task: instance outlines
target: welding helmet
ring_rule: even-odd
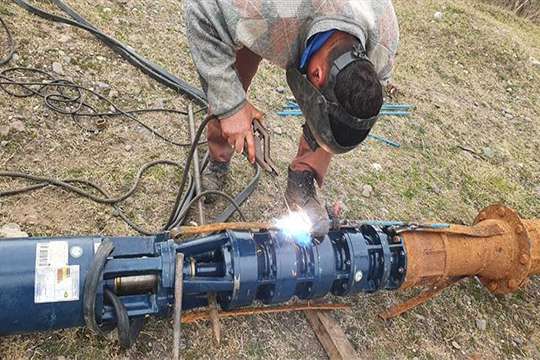
[[[379,117],[377,116],[366,119],[356,117],[348,113],[339,103],[334,91],[338,74],[348,66],[356,62],[369,60],[364,49],[358,46],[352,50],[342,55],[335,60],[329,73],[328,80],[323,88],[317,89],[309,80],[306,75],[295,68],[287,69],[287,82],[299,105],[305,117],[304,136],[312,148],[317,145],[330,153],[337,154],[345,153],[354,149],[365,139]],[[346,142],[340,141],[339,134],[334,134],[335,124],[339,124],[340,129],[350,129],[356,133],[361,134],[355,140]]]

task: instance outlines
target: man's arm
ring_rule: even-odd
[[[231,146],[239,153],[243,152],[245,146],[247,146],[249,161],[255,163],[255,147],[252,126],[253,119],[262,119],[262,114],[255,109],[246,99],[246,94],[235,67],[236,59],[236,50],[227,28],[223,14],[220,10],[215,1],[186,0],[185,9],[185,16],[187,20],[187,34],[193,60],[197,68],[203,88],[209,102],[209,111],[220,120],[223,134]]]
[[[192,57],[198,71],[204,91],[207,95],[210,111],[220,119],[225,118],[239,111],[246,101],[246,95],[235,68],[236,56],[236,50],[228,32],[222,13],[215,1],[186,0],[185,5],[185,16],[187,23],[187,35]]]

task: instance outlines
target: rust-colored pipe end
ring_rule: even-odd
[[[403,233],[402,236],[408,256],[409,264],[405,281],[402,288],[421,286],[429,286],[453,278],[477,276],[490,291],[497,294],[505,294],[514,292],[526,284],[529,276],[540,273],[540,220],[522,220],[516,211],[502,205],[493,205],[481,211],[471,227],[453,225],[449,229],[412,231]]]

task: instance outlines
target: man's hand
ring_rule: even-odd
[[[242,109],[232,116],[220,120],[223,135],[236,152],[243,153],[245,144],[247,144],[248,160],[254,164],[256,160],[256,154],[254,137],[252,124],[254,119],[262,120],[263,114],[260,112],[248,102],[241,108]]]

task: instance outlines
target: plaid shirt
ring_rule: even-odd
[[[399,31],[397,19],[391,0],[185,0],[185,14],[187,21],[187,33],[193,60],[198,70],[203,88],[207,96],[212,113],[221,118],[227,117],[238,111],[246,102],[246,95],[235,69],[236,51],[245,47],[271,62],[283,68],[297,66],[307,40],[314,34],[332,29],[336,29],[354,35],[365,45],[369,57],[375,66],[381,82],[386,83],[390,81],[399,42]]]

